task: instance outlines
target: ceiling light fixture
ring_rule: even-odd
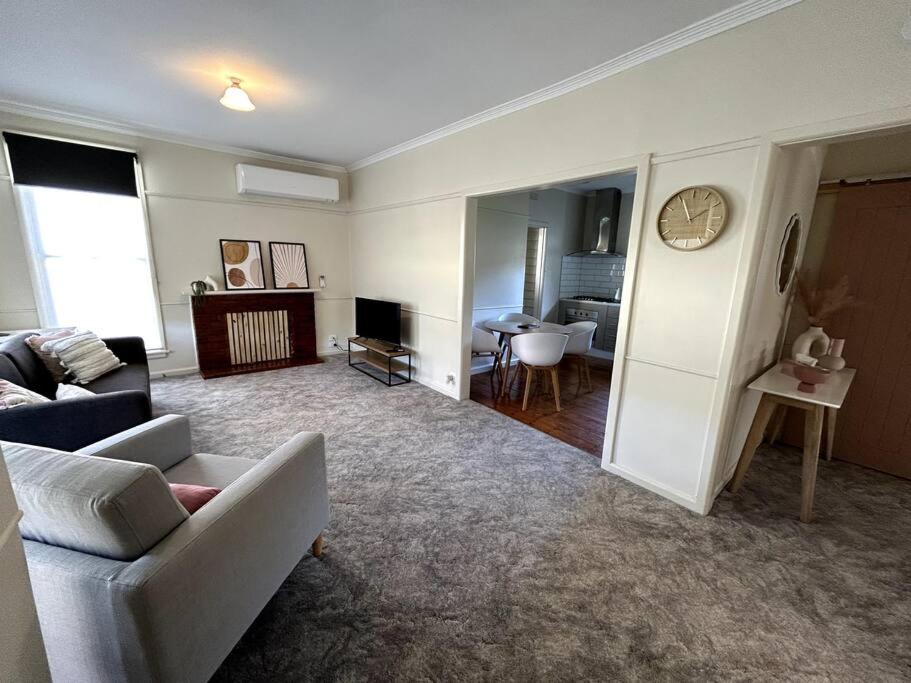
[[[238,111],[253,111],[255,107],[248,95],[241,86],[241,79],[234,77],[230,77],[231,85],[226,88],[223,95],[219,100],[221,104],[227,108]]]

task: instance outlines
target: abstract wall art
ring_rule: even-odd
[[[221,239],[220,242],[226,289],[230,290],[239,289],[265,289],[261,250],[261,245],[259,241]]]
[[[307,266],[305,245],[298,243],[274,242],[269,242],[274,284],[276,289],[309,289],[309,278]]]

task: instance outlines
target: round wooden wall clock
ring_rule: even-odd
[[[726,200],[718,190],[705,186],[693,186],[681,190],[670,197],[665,203],[659,213],[657,227],[659,235],[666,245],[672,248],[685,251],[695,250],[706,246],[719,236],[726,226],[728,214]]]

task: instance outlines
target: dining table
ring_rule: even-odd
[[[503,381],[500,388],[499,396],[503,397],[507,392],[509,384],[509,374],[511,366],[512,354],[511,341],[514,336],[529,333],[544,332],[565,334],[570,335],[573,330],[567,326],[549,322],[531,323],[516,321],[503,321],[496,319],[484,321],[483,326],[492,332],[500,335],[500,339],[505,342],[505,370],[503,374]]]

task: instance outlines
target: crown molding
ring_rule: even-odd
[[[742,3],[704,19],[578,74],[541,89],[447,125],[364,158],[347,166],[347,171],[352,172],[484,123],[569,93],[674,51],[801,2],[801,0],[747,0]]]
[[[254,159],[288,164],[340,174],[346,174],[347,170],[343,166],[306,160],[301,158],[268,153],[245,148],[214,144],[200,139],[176,134],[140,125],[113,121],[89,115],[75,114],[51,108],[25,104],[7,100],[0,100],[0,112],[29,117],[52,122],[78,126],[95,130],[193,147],[210,151],[242,156]]]

